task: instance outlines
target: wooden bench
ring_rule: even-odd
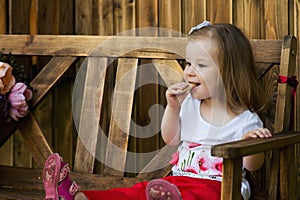
[[[170,171],[169,159],[175,148],[163,145],[159,133],[160,124],[163,108],[166,104],[164,97],[165,90],[170,85],[182,80],[182,62],[185,53],[186,38],[164,37],[125,37],[79,36],[17,35],[0,35],[0,43],[6,52],[10,52],[15,56],[51,56],[51,58],[36,77],[30,83],[35,91],[32,103],[32,109],[36,107],[69,68],[76,63],[81,63],[80,69],[86,68],[75,81],[76,90],[73,105],[78,105],[73,109],[75,124],[77,124],[78,138],[72,175],[82,190],[91,189],[104,189],[129,186],[138,181],[151,179],[168,175]],[[213,155],[223,157],[224,161],[223,169],[224,179],[222,186],[222,199],[240,199],[240,185],[242,156],[264,151],[268,151],[265,167],[253,175],[258,182],[257,198],[276,199],[276,196],[283,199],[297,199],[297,176],[295,160],[295,144],[300,143],[300,134],[290,130],[291,88],[288,84],[278,84],[278,75],[291,77],[295,70],[296,48],[296,39],[291,36],[287,36],[280,40],[251,40],[257,66],[257,70],[261,77],[261,81],[269,98],[270,105],[265,120],[265,125],[276,135],[272,138],[242,141],[215,146],[212,151]],[[32,112],[27,117],[19,122],[8,122],[1,125],[1,131],[0,144],[7,140],[14,130],[18,129],[30,147],[35,163],[35,169],[0,166],[0,198],[21,198],[39,199],[43,197],[42,168],[46,159],[51,153],[56,151],[47,141]],[[137,143],[149,152],[137,152]],[[151,142],[160,140],[152,146]]]

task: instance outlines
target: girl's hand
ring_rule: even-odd
[[[242,138],[243,139],[258,138],[267,138],[272,137],[272,135],[270,131],[268,129],[264,128],[257,128],[259,129],[255,129],[250,131],[245,134],[244,135]]]
[[[167,102],[169,107],[180,107],[180,105],[188,93],[190,85],[186,82],[180,82],[182,83],[177,83],[169,87],[167,91],[166,92],[166,96]]]

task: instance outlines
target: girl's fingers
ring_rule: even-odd
[[[265,138],[272,137],[272,135],[270,131],[268,129],[264,128],[261,128],[254,130],[249,133],[250,135],[250,137],[255,138],[259,137],[260,138]]]

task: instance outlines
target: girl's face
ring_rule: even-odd
[[[220,76],[218,64],[218,54],[216,50],[217,48],[214,42],[210,38],[206,37],[201,37],[200,39],[194,40],[189,41],[186,48],[186,60],[187,64],[184,70],[184,74],[183,76],[185,80],[190,83],[196,83],[197,86],[191,90],[191,94],[193,98],[201,99],[203,100],[212,98],[217,97],[218,85],[220,80]]]

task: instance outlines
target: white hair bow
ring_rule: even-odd
[[[209,21],[205,21],[191,28],[188,34],[189,35],[195,31],[199,30],[204,27],[212,25],[211,24]]]

